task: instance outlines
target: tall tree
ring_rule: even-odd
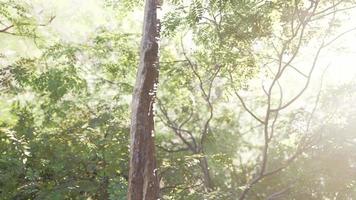
[[[153,135],[154,137],[154,116],[153,107],[157,85],[158,71],[158,49],[159,27],[157,19],[157,7],[158,5],[156,0],[146,0],[145,10],[144,14],[143,33],[141,44],[140,59],[133,97],[132,104],[131,133],[130,166],[129,179],[128,200],[153,200],[158,198],[159,185],[156,170],[156,161]]]

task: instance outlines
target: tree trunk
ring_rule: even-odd
[[[131,128],[130,133],[131,137],[130,158],[129,186],[128,191],[128,200],[154,200],[158,199],[159,187],[157,173],[153,133],[154,129],[154,118],[153,106],[157,87],[158,73],[158,52],[159,24],[157,18],[157,0],[146,0],[144,16],[143,33],[141,44],[140,59],[132,102],[132,107]]]
[[[207,159],[204,154],[204,157],[199,159],[199,163],[203,173],[203,182],[204,186],[207,191],[212,191],[214,187],[213,183],[210,176],[210,171],[208,165]]]

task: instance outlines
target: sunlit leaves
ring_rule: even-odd
[[[91,34],[75,42],[68,42],[53,34],[49,42],[40,46],[37,56],[9,58],[0,53],[7,66],[1,66],[0,77],[0,196],[4,199],[125,199],[127,187],[130,103],[139,57],[140,30],[131,27],[132,23],[140,26],[137,19],[143,7],[143,1],[117,0],[102,1],[103,9],[116,13],[109,18],[122,26],[110,25],[92,30]],[[291,36],[291,20],[298,26],[305,18],[305,10],[312,1],[196,0],[165,0],[163,13],[160,58],[160,76],[156,106],[155,137],[162,199],[182,200],[219,199],[234,200],[259,171],[260,152],[263,146],[262,128],[242,109],[234,94],[234,89],[246,92],[251,89],[251,96],[246,95],[246,102],[251,109],[263,114],[266,106],[266,100],[255,93],[255,86],[249,83],[260,71],[262,67],[282,45],[283,40]],[[339,192],[339,199],[352,199],[355,194],[352,188],[355,184],[353,173],[355,162],[351,155],[354,151],[353,127],[354,121],[354,107],[348,103],[354,100],[338,98],[341,93],[351,95],[353,91],[351,87],[344,91],[338,88],[324,94],[322,109],[329,110],[334,121],[325,128],[318,128],[319,123],[327,123],[319,116],[316,124],[310,130],[317,132],[319,137],[312,137],[313,141],[326,140],[314,145],[310,152],[304,152],[296,162],[277,175],[265,179],[254,186],[248,199],[265,199],[270,193],[291,186],[286,199],[335,199],[335,192]],[[303,137],[310,111],[305,109],[284,113],[275,126],[276,131],[275,140],[270,143],[268,170],[278,167],[296,151],[298,140]],[[17,35],[15,45],[25,37],[32,38],[37,37],[36,28],[45,22],[37,22],[31,14],[33,8],[26,1],[0,0],[0,30],[9,27],[5,34]],[[309,27],[302,41],[308,44],[328,24],[327,20],[322,23],[316,22]],[[202,159],[207,159],[212,180],[215,186],[212,191],[207,191],[203,183],[203,176],[201,163]],[[291,55],[298,47],[296,42],[285,44],[285,55]],[[322,8],[328,8],[328,1],[320,1]],[[334,111],[341,107],[349,113]],[[186,141],[180,139],[177,129]],[[277,107],[277,103],[273,101],[272,106]],[[211,110],[212,118],[208,122]]]
[[[125,196],[128,153],[128,121],[129,111],[127,101],[121,100],[132,91],[131,83],[137,61],[136,39],[132,36],[118,33],[110,33],[104,30],[91,38],[89,42],[81,44],[56,43],[48,47],[41,47],[42,55],[35,58],[20,58],[8,67],[3,68],[4,79],[3,86],[13,104],[13,109],[8,112],[13,119],[11,125],[2,120],[1,138],[2,154],[0,159],[7,163],[12,163],[9,159],[13,159],[13,173],[5,166],[1,166],[1,171],[5,171],[9,176],[1,175],[6,184],[1,191],[6,198],[24,198],[53,199],[70,198],[74,199],[89,198],[101,199],[106,191],[112,200]],[[115,93],[107,94],[106,89],[116,89]]]
[[[0,34],[4,33],[13,35],[29,37],[36,39],[37,35],[36,30],[38,25],[35,19],[32,15],[30,11],[32,6],[24,2],[22,2],[11,0],[0,1]]]

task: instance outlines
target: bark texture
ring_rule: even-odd
[[[154,118],[153,106],[157,87],[158,73],[158,52],[159,24],[157,18],[157,0],[146,0],[145,7],[144,16],[143,33],[141,45],[140,58],[133,97],[132,104],[131,131],[130,132],[131,137],[130,158],[129,187],[128,190],[128,200],[154,200],[158,199],[159,187],[156,169],[156,163],[154,143]]]

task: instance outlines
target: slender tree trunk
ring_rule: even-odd
[[[207,191],[212,191],[214,187],[213,183],[211,179],[210,172],[208,165],[208,163],[206,158],[205,156],[202,158],[200,158],[199,163],[203,173],[203,182],[204,186]]]
[[[156,163],[154,143],[153,133],[154,129],[154,118],[153,106],[157,87],[158,71],[158,52],[159,24],[157,18],[157,0],[146,0],[144,16],[143,33],[141,44],[140,59],[132,103],[132,109],[131,128],[130,132],[131,136],[130,161],[129,183],[128,194],[128,200],[154,200],[158,199],[159,188],[158,179],[156,171]]]

